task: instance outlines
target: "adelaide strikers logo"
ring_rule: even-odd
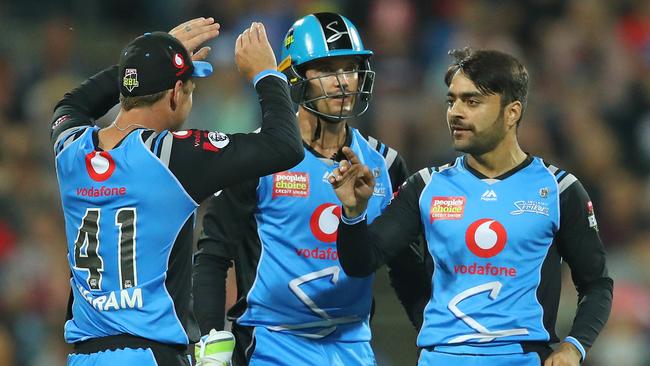
[[[313,234],[318,240],[327,243],[331,243],[336,242],[338,226],[341,215],[341,207],[333,203],[325,203],[317,207],[310,219],[310,227]]]
[[[85,159],[87,172],[92,179],[98,182],[106,181],[113,173],[115,169],[115,163],[111,156],[108,152],[104,151],[93,151],[86,155]]]
[[[465,238],[466,244],[472,253],[481,258],[489,258],[495,256],[503,250],[507,241],[507,233],[504,226],[499,222],[493,219],[487,218],[483,218],[472,223],[467,229]]]
[[[334,42],[338,40],[344,35],[348,34],[348,33],[344,25],[340,26],[338,21],[333,21],[326,25],[326,29],[330,31],[331,31],[331,33],[326,40],[327,43],[331,43]],[[338,29],[335,27],[339,27],[344,29]]]

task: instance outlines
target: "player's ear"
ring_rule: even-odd
[[[181,100],[183,93],[183,89],[184,85],[182,81],[178,80],[175,84],[173,89],[171,90],[170,99],[170,107],[172,111],[175,111],[177,107],[181,104]]]
[[[520,101],[515,101],[505,106],[506,109],[504,114],[505,116],[505,120],[506,124],[510,127],[514,127],[520,119],[522,111],[522,105]]]

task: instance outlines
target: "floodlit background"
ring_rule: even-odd
[[[234,38],[253,21],[263,21],[277,54],[284,34],[295,19],[315,11],[334,11],[346,15],[359,27],[365,46],[376,53],[371,62],[378,76],[370,111],[361,119],[351,123],[402,152],[412,171],[446,163],[455,157],[445,123],[443,73],[450,60],[447,49],[467,46],[500,49],[517,55],[527,66],[531,76],[530,101],[519,132],[524,149],[576,174],[591,194],[615,284],[613,314],[588,357],[588,366],[650,366],[650,2],[646,0],[588,0],[434,1],[380,0],[375,1],[243,0],[111,0],[4,0],[0,1],[0,229],[0,365],[64,365],[69,348],[61,338],[69,287],[63,221],[49,143],[49,121],[53,106],[64,93],[102,68],[117,62],[119,49],[137,35],[154,30],[168,30],[185,20],[198,16],[213,16],[222,26],[222,35],[211,44],[215,76],[198,82],[188,126],[227,132],[252,131],[261,120],[253,89],[239,77],[233,62]],[[416,358],[415,333],[399,306],[382,270],[376,285],[377,314],[373,322],[375,351],[379,365],[414,365]],[[576,296],[567,270],[557,329],[562,338],[569,329],[575,309]]]

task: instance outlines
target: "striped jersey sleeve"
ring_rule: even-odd
[[[410,176],[409,171],[405,161],[401,155],[395,150],[382,142],[371,136],[367,136],[366,138],[370,146],[384,157],[391,181],[393,192],[397,192],[402,183]]]
[[[587,192],[581,183],[573,174],[552,165],[546,165],[550,172],[554,175],[558,185],[560,205],[560,227],[555,237],[559,252],[562,258],[570,267],[572,278],[578,293],[578,307],[573,324],[566,341],[573,343],[580,350],[584,358],[585,350],[590,348],[598,335],[603,328],[610,314],[613,294],[613,281],[608,272],[604,246],[599,235],[594,206]]]

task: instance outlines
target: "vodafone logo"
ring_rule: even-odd
[[[181,54],[180,53],[176,53],[173,58],[174,66],[179,69],[182,69],[184,66],[185,65],[184,60]]]
[[[87,171],[91,178],[97,182],[101,182],[107,180],[111,176],[115,169],[115,163],[109,153],[105,151],[94,151],[88,154],[87,154],[85,158]]]
[[[501,252],[504,248],[507,240],[507,233],[503,225],[499,222],[493,219],[487,218],[483,218],[472,223],[467,229],[465,239],[468,247],[472,253],[481,258],[489,258],[494,256]]]
[[[330,243],[336,242],[337,237],[337,232],[341,214],[341,207],[332,203],[326,203],[317,207],[310,219],[310,227],[313,234],[319,241]]]

